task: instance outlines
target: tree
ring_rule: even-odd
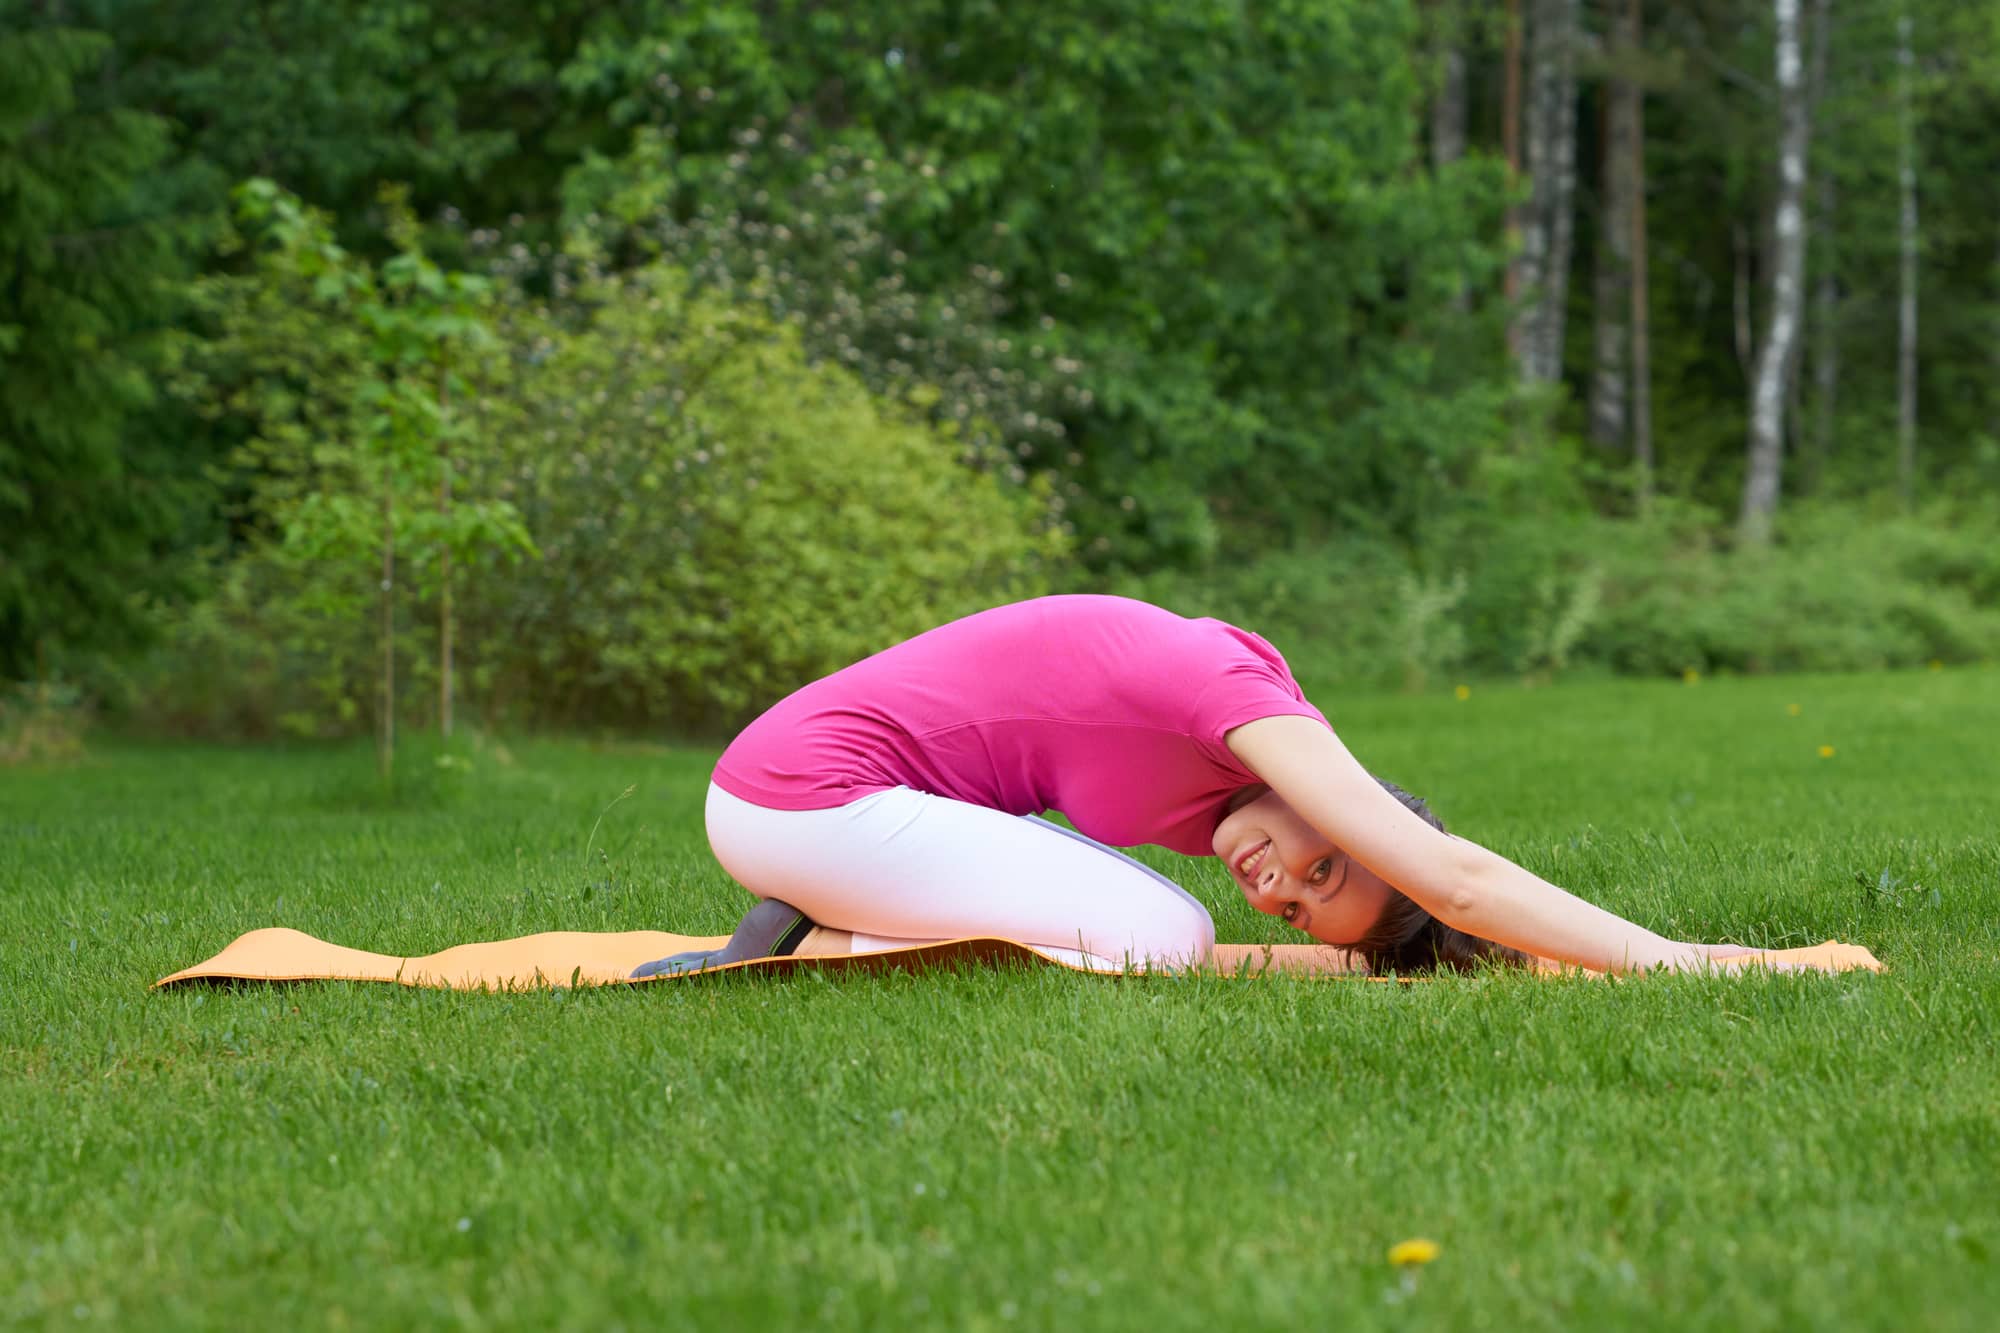
[[[1519,194],[1523,168],[1521,146],[1523,19],[1520,0],[1506,0],[1502,64],[1501,121],[1501,155],[1507,167],[1507,183],[1512,196],[1506,214],[1506,250],[1508,257],[1505,270],[1503,294],[1510,307],[1522,297],[1525,258],[1521,241],[1524,208]],[[1519,320],[1508,326],[1508,349],[1518,368],[1521,355]]]
[[[1464,156],[1467,134],[1467,66],[1464,21],[1455,0],[1433,0],[1429,7],[1437,83],[1431,102],[1430,117],[1431,158],[1434,169],[1445,170]]]
[[[1897,16],[1898,198],[1899,283],[1897,377],[1897,489],[1906,507],[1914,497],[1917,439],[1918,250],[1919,246],[1915,118],[1913,80],[1912,21],[1906,5]]]
[[[488,362],[476,387],[483,445],[464,477],[516,503],[542,551],[505,583],[469,587],[462,602],[467,624],[497,646],[487,707],[558,725],[625,723],[725,734],[797,686],[949,618],[1045,590],[1067,543],[1049,527],[1038,492],[959,465],[954,441],[902,402],[874,395],[834,360],[808,361],[795,329],[750,304],[697,288],[671,263],[612,272],[587,267],[575,276],[575,302],[565,307],[504,286],[492,321],[505,354]]]
[[[1362,513],[1403,537],[1504,426],[1487,407],[1503,374],[1488,312],[1457,309],[1494,271],[1499,174],[1476,154],[1439,173],[1419,171],[1424,88],[1411,53],[1420,32],[1413,6],[1322,0],[1247,7],[1215,0],[1110,0],[1086,12],[1003,5],[939,6],[924,0],[838,7],[788,0],[757,6],[712,0],[621,15],[576,55],[564,78],[627,109],[634,149],[668,165],[652,206],[685,212],[700,201],[773,226],[797,192],[771,147],[787,138],[808,146],[809,170],[831,171],[836,148],[915,183],[883,185],[882,222],[914,291],[946,291],[977,268],[1009,294],[1006,333],[1059,329],[1062,355],[1088,368],[1087,399],[1062,411],[1064,447],[1040,449],[1025,466],[1075,484],[1081,553],[1100,569],[1202,561],[1230,529],[1252,542],[1325,534]],[[620,157],[588,163],[570,177],[573,220],[609,216],[592,184],[635,165]],[[738,157],[760,167],[745,195],[724,198],[715,188]],[[848,284],[864,291],[882,272],[863,254]]]
[[[1649,500],[1654,482],[1655,460],[1652,429],[1652,378],[1645,157],[1644,88],[1633,79],[1624,90],[1629,101],[1630,149],[1631,158],[1627,178],[1631,194],[1629,260],[1630,264],[1629,313],[1631,365],[1631,436],[1633,457],[1638,466],[1641,504]],[[1636,51],[1643,40],[1643,0],[1628,0],[1628,35]]]
[[[1534,0],[1528,31],[1528,99],[1526,111],[1526,165],[1531,194],[1522,221],[1521,282],[1526,300],[1516,318],[1514,344],[1521,375],[1529,383],[1551,383],[1561,378],[1575,191],[1577,0]]]
[[[1813,391],[1813,423],[1807,455],[1807,487],[1816,489],[1821,473],[1833,452],[1839,377],[1839,349],[1838,326],[1840,301],[1837,256],[1837,173],[1829,166],[1815,170],[1816,201],[1812,267],[1815,271],[1811,356]],[[1829,69],[1832,50],[1832,0],[1814,0],[1810,101],[1815,122],[1827,115]],[[1815,148],[1827,144],[1829,135],[1817,134]]]
[[[166,315],[179,262],[175,228],[137,207],[136,186],[166,149],[166,125],[154,117],[104,106],[94,99],[94,82],[111,44],[101,33],[33,24],[30,8],[0,0],[0,534],[0,680],[43,671],[67,651],[122,646],[139,632],[138,608],[146,595],[164,590],[171,564],[160,556],[189,526],[202,492],[198,468],[177,457],[170,444],[130,430],[135,413],[152,399],[146,364],[152,331]]]
[[[363,335],[369,364],[354,387],[360,410],[342,436],[310,440],[318,484],[276,496],[273,517],[286,545],[317,571],[334,576],[302,587],[308,606],[326,616],[352,617],[365,602],[365,582],[338,573],[371,563],[380,571],[374,594],[380,667],[377,715],[378,764],[385,781],[392,776],[395,744],[398,556],[414,557],[420,575],[439,578],[444,619],[440,642],[449,643],[449,562],[484,551],[507,555],[534,549],[512,505],[502,498],[446,502],[452,446],[465,432],[450,404],[465,391],[458,360],[490,339],[477,314],[488,293],[483,278],[443,270],[424,254],[402,191],[383,192],[397,253],[377,269],[354,260],[334,242],[326,222],[270,181],[252,180],[236,191],[240,223],[254,236],[267,280],[304,282],[326,319],[352,322]],[[441,687],[441,711],[450,697],[448,685]]]
[[[1893,258],[1884,255],[1892,274],[1900,327],[1904,288],[1920,306],[1921,322],[1915,328],[1910,475],[1912,492],[1922,494],[1924,478],[1953,478],[1953,493],[1990,491],[2000,459],[2000,421],[1994,410],[2000,399],[2000,269],[1995,266],[1996,218],[2000,218],[2000,173],[1993,169],[1993,126],[2000,121],[2000,11],[1993,6],[1954,4],[1946,0],[1895,0],[1893,17],[1909,20],[1909,31],[1886,34],[1884,44],[1900,56],[1883,74],[1893,87],[1876,105],[1895,112],[1876,161],[1892,152],[1899,166],[1891,220],[1882,230],[1893,239]],[[1902,416],[1901,353],[1880,363],[1899,380],[1891,393]],[[1902,171],[1906,143],[1912,172],[1908,183],[1909,225],[1905,227]]]
[[[172,155],[147,182],[149,190],[191,211],[227,215],[229,190],[247,177],[269,178],[333,213],[338,234],[351,245],[380,243],[368,222],[379,182],[408,181],[418,214],[429,218],[448,205],[487,218],[520,211],[545,222],[554,211],[560,174],[586,147],[607,147],[615,135],[600,105],[566,96],[555,68],[594,23],[589,8],[559,5],[485,5],[457,0],[261,0],[253,7],[193,0],[66,0],[67,5],[117,42],[110,83],[119,103],[163,116],[174,126]]]
[[[1640,15],[1637,0],[1620,0],[1608,33],[1606,56],[1607,77],[1602,91],[1604,136],[1600,148],[1600,204],[1593,291],[1593,361],[1587,412],[1591,442],[1608,451],[1626,448],[1633,271],[1638,180],[1642,147],[1637,141],[1640,94],[1637,68]]]
[[[1777,165],[1778,185],[1771,220],[1774,253],[1768,318],[1756,356],[1751,395],[1748,459],[1739,518],[1739,534],[1752,544],[1768,541],[1780,495],[1785,425],[1786,391],[1799,339],[1806,238],[1803,203],[1807,183],[1810,128],[1799,39],[1798,0],[1772,0],[1775,23],[1774,48],[1781,129]]]

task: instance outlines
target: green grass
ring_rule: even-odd
[[[0,1321],[33,1324],[412,1326],[1514,1327],[1987,1327],[2000,1293],[2000,843],[2000,673],[1971,672],[1476,690],[1471,699],[1316,696],[1369,764],[1432,797],[1452,826],[1667,934],[1783,946],[1834,936],[1871,945],[1892,969],[1882,976],[1659,978],[1613,984],[1490,976],[1404,988],[1278,980],[1094,980],[1052,970],[720,981],[602,992],[475,995],[336,984],[149,992],[146,983],[268,923],[398,954],[543,929],[726,929],[744,900],[707,860],[697,817],[710,751],[532,742],[473,750],[465,772],[408,751],[405,802],[377,798],[364,752],[96,746],[83,764],[0,772]],[[1279,939],[1212,868],[1163,856],[1214,909],[1223,939]],[[1442,1245],[1436,1262],[1406,1278],[1385,1264],[1387,1246],[1416,1235]]]

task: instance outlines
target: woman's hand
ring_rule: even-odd
[[[1707,958],[1714,959],[1732,958],[1754,953],[1760,951],[1747,946],[1727,944],[1709,945],[1696,943],[1685,946],[1697,951]]]
[[[1724,944],[1715,945],[1689,943],[1679,946],[1690,954],[1695,961],[1676,970],[1701,970],[1705,965],[1716,972],[1741,973],[1756,968],[1782,972],[1817,970],[1813,964],[1770,957],[1762,950],[1747,946]]]

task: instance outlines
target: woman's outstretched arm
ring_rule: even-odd
[[[1330,730],[1306,716],[1276,716],[1253,721],[1231,730],[1224,738],[1230,749],[1305,820],[1367,868],[1451,927],[1544,958],[1609,972],[1641,971],[1653,967],[1700,966],[1713,957],[1709,947],[1671,941],[1564,891],[1490,850],[1435,830],[1383,789]]]

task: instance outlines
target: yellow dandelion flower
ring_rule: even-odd
[[[1786,712],[1789,716],[1796,717],[1801,716],[1802,708],[1798,703],[1787,704]]]
[[[1465,684],[1459,684],[1454,691],[1455,696],[1459,701],[1464,701],[1469,699],[1471,692],[1469,686]]]
[[[1420,1238],[1411,1238],[1403,1241],[1391,1247],[1388,1252],[1388,1262],[1398,1266],[1406,1266],[1427,1264],[1436,1258],[1440,1252],[1440,1246],[1431,1240]]]
[[[1821,758],[1833,758],[1836,752],[1835,747],[1829,744],[1823,744],[1818,747],[1818,753]]]
[[[1699,684],[1701,677],[1700,673],[1695,667],[1686,667],[1683,672],[1683,679],[1686,684],[1691,686]]]
[[[1929,663],[1929,669],[1933,671],[1939,671],[1943,669],[1943,662],[1939,659],[1932,659]]]

